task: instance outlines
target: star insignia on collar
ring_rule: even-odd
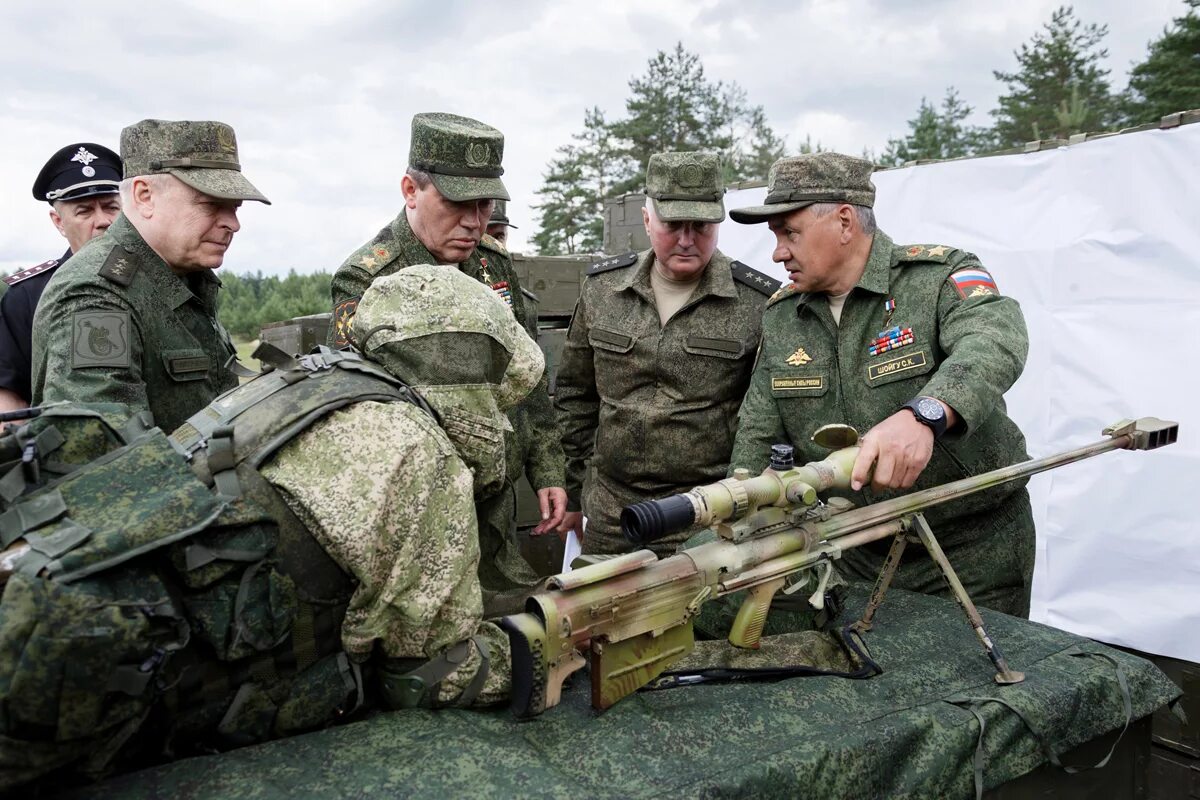
[[[86,148],[81,146],[76,154],[70,160],[74,162],[76,161],[82,163],[85,167],[93,160],[97,159],[97,156],[88,151]]]
[[[938,257],[942,256],[946,254],[950,248],[945,246],[939,245],[938,246],[929,248],[928,251],[928,255]]]
[[[799,347],[796,351],[787,358],[786,361],[789,365],[796,366],[801,366],[808,363],[812,360],[811,356],[805,351],[803,347]]]

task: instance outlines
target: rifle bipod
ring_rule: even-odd
[[[877,578],[866,608],[861,618],[849,627],[860,633],[871,630],[873,617],[880,606],[898,568],[904,551],[909,541],[920,542],[939,568],[957,603],[965,614],[974,631],[997,670],[995,681],[1002,686],[1023,682],[1025,674],[1011,669],[1003,655],[987,633],[982,618],[935,537],[923,514],[918,513],[902,519],[903,528],[895,535],[887,556]]]

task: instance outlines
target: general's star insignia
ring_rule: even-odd
[[[945,246],[939,245],[938,246],[929,248],[928,255],[933,256],[939,257],[944,255],[950,248]]]
[[[127,272],[129,268],[129,262],[124,258],[120,258],[109,268],[111,273],[117,276],[124,276]]]
[[[802,346],[786,359],[786,361],[789,365],[796,366],[801,366],[811,361],[812,359]]]
[[[908,256],[913,257],[920,255],[924,249],[921,245],[913,245],[908,248],[906,252]]]
[[[371,268],[376,267],[377,261],[373,256],[364,255],[361,259],[361,263],[364,267]]]
[[[72,157],[71,161],[77,161],[86,166],[98,157],[91,153],[86,148],[81,146],[76,154]]]

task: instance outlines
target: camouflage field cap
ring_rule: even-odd
[[[147,119],[122,129],[120,146],[125,178],[153,174],[169,173],[198,191],[215,198],[230,200],[253,200],[269,204],[269,200],[242,175],[235,135],[232,126],[216,121],[174,121]]]
[[[510,222],[506,212],[506,201],[498,199],[495,203],[488,225],[502,225],[516,229],[519,227]]]
[[[724,189],[719,158],[714,154],[698,152],[667,152],[652,155],[647,166],[646,193],[652,201],[656,216],[663,221],[721,222],[725,217],[723,199]]]
[[[455,202],[485,199],[508,200],[510,196],[501,180],[504,137],[500,131],[476,120],[448,113],[423,113],[413,116],[408,166],[430,174],[434,184],[442,195]]]
[[[746,224],[764,222],[773,216],[794,211],[819,202],[839,202],[871,208],[874,202],[875,188],[871,180],[874,165],[869,161],[837,153],[824,152],[779,159],[770,167],[765,205],[730,210],[730,216],[734,221]]]

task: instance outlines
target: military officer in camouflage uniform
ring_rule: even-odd
[[[507,248],[507,238],[509,228],[518,228],[513,225],[507,215],[507,201],[498,198],[494,203],[493,211],[489,219],[486,231],[487,235]]]
[[[121,131],[121,150],[125,177],[121,185],[123,212],[102,236],[62,267],[41,298],[34,321],[33,404],[59,401],[124,403],[136,411],[148,410],[157,426],[171,430],[221,392],[236,385],[236,352],[228,333],[217,320],[216,298],[220,283],[214,274],[240,225],[236,213],[243,200],[269,201],[242,175],[233,128],[220,122],[144,120]]]
[[[623,506],[680,492],[724,477],[735,433],[736,410],[748,386],[766,299],[780,284],[717,251],[718,226],[725,216],[719,159],[713,154],[681,152],[652,155],[647,170],[647,202],[642,216],[653,247],[647,251],[604,259],[591,266],[573,316],[562,355],[555,395],[567,458],[569,509],[562,530],[579,529],[582,514],[588,518],[583,550],[589,553],[615,553],[630,549],[618,526]],[[684,534],[659,540],[653,547],[661,556],[672,553]]]
[[[400,182],[406,208],[369,242],[355,251],[337,270],[330,285],[334,310],[329,340],[337,348],[351,343],[351,324],[360,298],[373,281],[413,264],[430,263],[449,265],[487,285],[506,302],[529,335],[536,340],[536,315],[530,313],[505,247],[485,234],[495,200],[510,199],[501,180],[504,137],[500,131],[475,120],[445,113],[423,113],[413,117],[408,170]],[[557,526],[565,513],[566,492],[563,488],[563,459],[544,375],[540,386],[508,414],[513,430],[505,435],[509,464],[503,487],[477,507],[482,554],[480,572],[489,613],[510,609],[517,595],[537,579],[517,548],[515,484],[524,469],[538,497],[543,521],[535,530],[540,533]],[[458,355],[446,352],[443,364],[452,371]]]
[[[793,281],[772,298],[763,317],[763,340],[749,391],[741,408],[731,467],[760,471],[768,465],[771,444],[792,443],[797,464],[819,459],[826,453],[810,440],[816,429],[829,423],[848,423],[864,433],[853,475],[857,504],[873,503],[909,489],[922,489],[1028,459],[1023,435],[1006,413],[1003,395],[1023,371],[1028,345],[1025,324],[1017,301],[1003,296],[977,256],[945,245],[897,245],[874,224],[872,164],[833,152],[779,159],[771,168],[765,205],[731,211],[733,220],[743,223],[768,223],[778,242],[772,258],[786,267]],[[1028,616],[1035,540],[1029,496],[1021,481],[930,510],[925,514],[970,594],[979,604],[1019,616]],[[895,585],[922,592],[947,594],[940,572],[921,548],[907,548]],[[886,541],[845,553],[840,563],[851,575],[875,578],[888,549]]]
[[[18,272],[5,278],[4,282],[8,289],[0,298],[0,412],[27,407],[31,396],[30,384],[33,316],[42,293],[57,269],[92,239],[100,236],[120,213],[119,188],[122,172],[121,158],[110,149],[94,143],[84,142],[67,145],[51,156],[38,175],[33,186],[33,198],[50,204],[49,219],[69,244],[64,255]]]

